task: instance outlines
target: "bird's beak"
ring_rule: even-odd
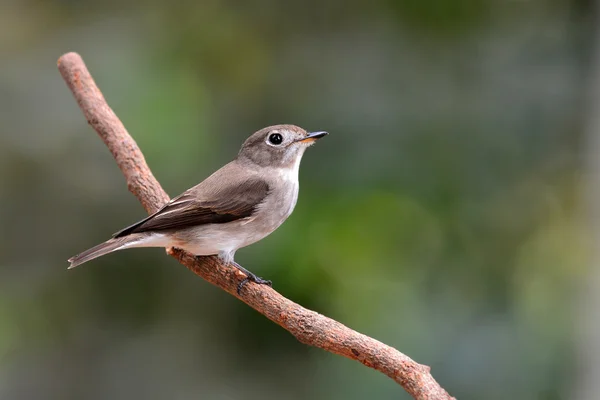
[[[316,132],[312,132],[310,133],[305,137],[296,141],[299,142],[305,143],[307,142],[311,143],[329,134],[328,133],[328,132],[323,131],[320,131]]]

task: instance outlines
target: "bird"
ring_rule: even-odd
[[[70,269],[104,255],[123,249],[146,247],[180,248],[197,256],[217,255],[223,263],[234,266],[247,276],[237,286],[238,295],[248,281],[271,286],[272,282],[259,277],[234,261],[236,250],[261,240],[277,229],[292,213],[297,202],[299,189],[299,166],[305,150],[329,132],[322,131],[309,132],[295,125],[281,124],[260,129],[245,140],[236,158],[216,171],[202,182],[175,197],[153,214],[117,232],[110,239],[68,259]]]

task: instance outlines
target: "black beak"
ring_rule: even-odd
[[[318,131],[316,132],[312,132],[310,133],[305,137],[296,141],[299,141],[297,142],[314,141],[328,135],[328,132],[322,131]]]

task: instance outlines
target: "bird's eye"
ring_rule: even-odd
[[[283,142],[283,138],[281,134],[277,133],[274,133],[270,135],[268,139],[270,143],[271,143],[274,145],[278,145],[282,143]]]

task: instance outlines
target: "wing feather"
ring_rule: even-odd
[[[269,186],[265,180],[255,177],[241,182],[229,181],[222,181],[217,184],[219,176],[215,176],[214,185],[206,184],[206,181],[173,199],[154,214],[114,234],[115,238],[126,236],[133,233],[137,233],[168,230],[176,230],[200,225],[224,223],[244,218],[250,217],[258,206],[263,202],[269,191]],[[213,190],[202,190],[209,187]]]

